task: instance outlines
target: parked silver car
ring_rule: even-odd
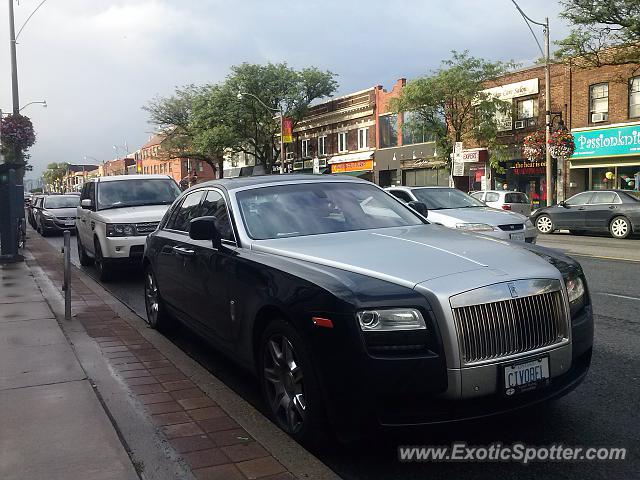
[[[463,231],[475,232],[504,240],[520,241],[535,244],[538,233],[531,221],[525,216],[514,212],[499,210],[489,207],[480,201],[465,193],[454,188],[444,187],[392,187],[385,189],[390,193],[405,203],[412,202],[421,202],[428,208],[428,221],[438,224]]]
[[[524,215],[528,217],[531,213],[531,203],[527,195],[521,192],[506,190],[488,190],[473,192],[469,195],[483,202],[488,206],[493,208],[511,211]]]

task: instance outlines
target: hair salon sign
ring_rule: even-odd
[[[640,155],[640,123],[635,125],[617,126],[601,129],[596,129],[572,131],[575,144],[575,150],[572,159],[587,158],[595,158],[617,156]]]

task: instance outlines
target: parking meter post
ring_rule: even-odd
[[[64,238],[64,245],[63,249],[64,253],[64,273],[63,288],[65,295],[65,320],[71,320],[71,273],[70,250],[70,230],[65,230],[63,234]]]

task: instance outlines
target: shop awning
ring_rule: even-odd
[[[357,152],[349,154],[339,155],[335,155],[328,160],[328,164],[332,164],[350,162],[358,161],[369,160],[373,158],[374,151],[365,151],[363,152]]]

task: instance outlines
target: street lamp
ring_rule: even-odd
[[[526,15],[515,0],[511,0],[518,11],[525,21],[535,40],[544,58],[545,70],[545,110],[546,166],[546,190],[547,206],[553,203],[552,174],[551,155],[549,142],[551,135],[551,101],[550,97],[551,93],[550,82],[549,23],[548,17],[545,17],[544,23],[535,21]],[[544,35],[544,52],[543,50],[530,24],[542,26]]]
[[[259,102],[262,106],[268,110],[278,114],[280,118],[280,164],[279,173],[284,174],[285,149],[284,136],[284,114],[280,105],[276,108],[268,106],[257,96],[251,93],[239,92],[237,95],[238,100],[243,100],[244,96],[249,96],[253,98]]]
[[[35,104],[40,104],[44,107],[42,108],[47,108],[48,106],[47,101],[45,100],[41,101],[33,101],[26,104],[22,107],[20,108],[19,112],[21,112],[29,106]]]

